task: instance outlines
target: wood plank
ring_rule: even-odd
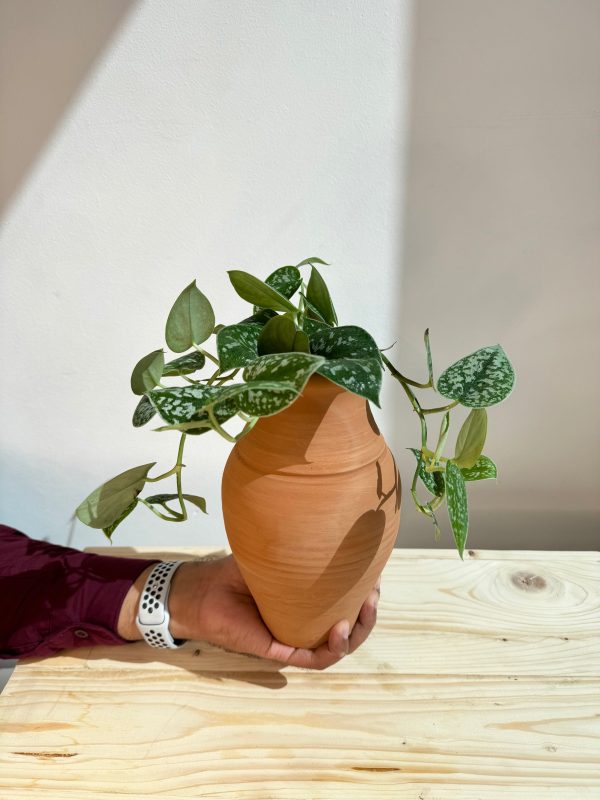
[[[441,678],[434,681],[388,675],[361,676],[291,671],[264,681],[264,673],[218,675],[154,670],[136,681],[83,669],[70,675],[68,683],[52,668],[40,670],[33,684],[11,694],[13,709],[21,709],[20,720],[1,735],[0,781],[14,789],[63,790],[66,797],[83,797],[115,791],[126,796],[221,797],[369,797],[368,787],[377,787],[377,797],[417,797],[414,786],[438,791],[439,786],[452,787],[463,797],[463,788],[476,787],[480,797],[500,797],[500,789],[556,789],[555,797],[584,797],[593,788],[600,791],[600,747],[597,739],[600,704],[597,681],[560,681]],[[326,783],[328,795],[311,794],[313,785]],[[69,785],[87,790],[66,795]],[[298,792],[283,795],[282,788]]]
[[[600,562],[597,554],[480,553],[461,562],[451,551],[441,556],[396,550],[384,573],[378,626],[364,647],[326,672],[310,672],[223,651],[205,643],[189,643],[178,652],[151,651],[142,643],[116,648],[84,648],[51,658],[20,663],[0,700],[0,797],[7,800],[31,798],[33,788],[49,800],[104,800],[116,793],[126,797],[282,799],[335,798],[422,800],[491,800],[507,798],[596,798],[600,796]],[[172,553],[192,557],[208,553],[205,548],[172,549]],[[128,548],[102,548],[106,553],[132,555]]]

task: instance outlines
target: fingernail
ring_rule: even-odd
[[[377,595],[374,601],[374,605],[373,603],[374,609],[377,609],[379,603],[379,599],[380,599],[379,595]]]
[[[346,622],[343,627],[342,630],[342,637],[345,642],[348,642],[349,638],[349,623]]]

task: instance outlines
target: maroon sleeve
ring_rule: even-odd
[[[146,567],[158,561],[91,554],[32,539],[8,526],[0,526],[0,658],[17,658],[49,655],[64,649],[93,644],[115,645],[127,642],[117,634],[118,616],[124,599],[131,585]]]

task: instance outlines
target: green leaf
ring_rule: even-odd
[[[471,468],[465,468],[461,469],[461,472],[465,481],[472,481],[497,478],[497,468],[494,462],[488,457],[482,454]]]
[[[235,397],[239,410],[254,416],[268,416],[279,412],[292,403],[303,389],[311,375],[324,363],[324,359],[318,356],[299,352],[295,353],[271,354],[261,357],[245,369],[243,375],[246,384],[228,387],[223,390],[222,398]]]
[[[222,371],[243,367],[255,360],[258,356],[257,343],[264,327],[257,323],[238,323],[224,328],[217,334],[217,350],[220,366]]]
[[[111,541],[111,537],[116,528],[120,525],[127,516],[134,510],[139,500],[135,499],[130,506],[126,508],[118,518],[112,524],[102,529],[106,537]]]
[[[189,349],[195,344],[200,344],[208,339],[212,333],[215,326],[215,316],[211,304],[205,296],[197,287],[194,280],[190,285],[186,287],[176,300],[167,319],[165,335],[168,347],[175,352],[183,352]]]
[[[134,394],[139,395],[143,395],[146,391],[154,388],[159,382],[163,374],[164,362],[164,354],[162,350],[156,350],[140,359],[134,368],[131,377],[131,388]]]
[[[443,496],[445,489],[445,483],[443,473],[439,472],[426,472],[426,463],[424,458],[421,459],[421,451],[413,448],[408,448],[415,456],[418,463],[420,459],[419,476],[419,477],[427,489],[436,496]]]
[[[328,323],[326,323],[323,317],[317,308],[305,297],[304,303],[306,308],[306,319],[313,320],[324,324],[329,328],[333,327]]]
[[[329,264],[321,259],[316,257],[314,257],[305,259],[295,266],[300,267],[307,265],[311,265],[315,263],[322,265],[329,266]]]
[[[277,316],[270,319],[262,329],[257,343],[258,353],[261,355],[272,353],[277,353],[290,352],[294,350],[294,343],[296,335],[296,328],[294,323],[288,316]]]
[[[337,325],[337,317],[327,285],[317,269],[313,265],[307,288],[306,298],[311,305],[317,310],[324,321],[332,325]]]
[[[310,353],[310,341],[308,335],[303,331],[296,331],[293,346],[293,351],[298,352]]]
[[[324,329],[310,336],[311,352],[323,356],[328,360],[317,370],[321,375],[352,392],[370,400],[379,406],[379,395],[381,387],[382,373],[379,350],[373,338],[364,330],[356,326],[344,326],[340,327]]]
[[[303,330],[311,337],[322,332],[331,330],[331,326],[330,326],[323,322],[312,318],[306,317],[303,324]]]
[[[293,266],[283,266],[276,270],[267,277],[265,283],[272,288],[288,299],[291,298],[300,286],[302,281],[301,275],[297,267]]]
[[[238,324],[251,324],[255,323],[263,326],[272,318],[278,313],[270,309],[260,309],[254,313],[250,316],[242,320]]]
[[[146,394],[140,400],[134,411],[132,421],[133,427],[140,427],[144,425],[155,416],[156,411]]]
[[[240,297],[256,306],[263,308],[269,308],[276,311],[296,311],[295,306],[283,295],[278,291],[249,273],[238,270],[229,270],[228,275],[235,290]]]
[[[461,359],[446,369],[439,378],[437,388],[444,397],[459,401],[462,405],[472,408],[487,407],[498,403],[505,399],[513,389],[515,378],[513,367],[501,346],[497,345],[483,348]]]
[[[205,364],[205,356],[199,352],[195,351],[179,357],[165,364],[163,371],[163,375],[168,377],[175,376],[189,375],[203,368]]]
[[[487,431],[487,413],[485,408],[473,408],[467,417],[461,428],[456,441],[454,461],[459,468],[469,468],[474,466],[482,452],[485,443]]]
[[[162,505],[172,500],[178,500],[178,494],[159,494],[144,498],[149,503]],[[207,514],[206,505],[206,499],[199,496],[187,494],[183,494],[183,499],[199,508],[203,513]]]
[[[128,470],[116,476],[93,491],[78,507],[75,512],[80,521],[93,528],[105,529],[116,522],[131,505],[143,488],[149,471],[157,462],[151,462]]]
[[[163,420],[172,426],[190,422],[205,423],[209,420],[203,409],[214,402],[218,397],[221,390],[217,387],[200,384],[181,387],[174,387],[166,389],[159,389],[149,392],[148,396]],[[218,409],[217,418],[219,423],[224,422],[237,413],[237,407],[232,403],[228,405],[222,403]]]
[[[445,475],[447,504],[449,516],[457,549],[462,559],[467,537],[469,521],[468,516],[468,507],[465,481],[460,469],[451,459],[447,462]]]

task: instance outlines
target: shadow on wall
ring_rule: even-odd
[[[0,129],[0,213],[4,213],[60,121],[66,109],[98,58],[137,0],[53,0],[47,3],[36,0],[0,0],[0,103],[2,122]]]
[[[558,4],[549,0],[452,0],[420,0],[415,4],[408,145],[402,247],[402,269],[396,291],[400,306],[396,347],[386,354],[404,373],[422,381],[426,371],[422,340],[424,328],[430,326],[435,376],[456,359],[484,346],[501,342],[515,365],[517,380],[514,393],[499,407],[490,409],[486,452],[498,463],[499,479],[473,485],[469,494],[471,521],[468,546],[494,548],[596,549],[600,543],[600,513],[596,480],[600,467],[600,427],[596,418],[574,409],[591,409],[600,390],[600,317],[597,310],[600,197],[599,122],[596,102],[600,92],[599,3],[584,0]],[[405,491],[400,546],[434,546],[431,525],[409,506],[414,459],[404,448],[419,445],[418,420],[405,408],[398,430],[390,431],[390,443],[397,454]],[[467,412],[454,411],[446,454],[451,456],[457,432]],[[444,511],[442,546],[451,546],[453,537]],[[429,417],[430,446],[436,442],[440,419]],[[568,378],[575,357],[573,372],[585,374],[585,381]],[[425,406],[438,405],[424,394]]]

